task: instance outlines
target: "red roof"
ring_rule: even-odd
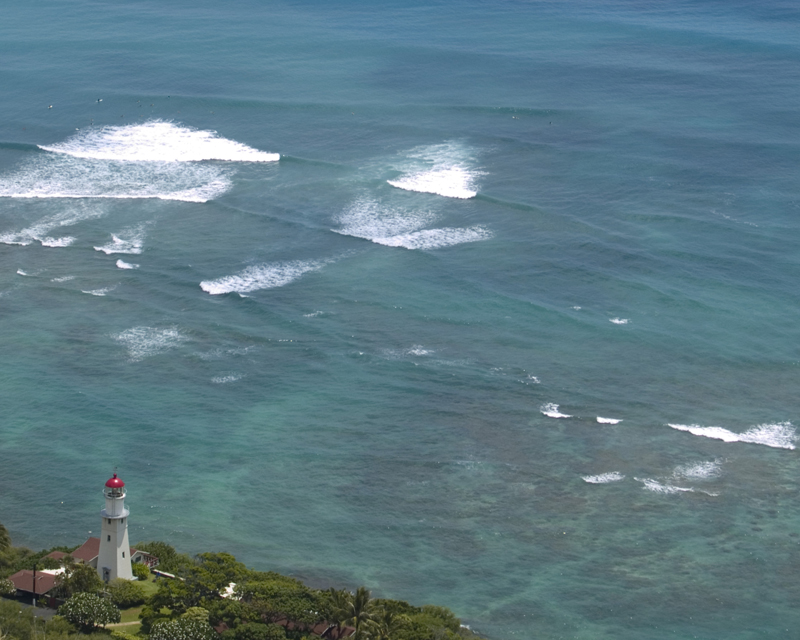
[[[112,478],[109,479],[105,484],[106,487],[115,488],[121,488],[125,486],[123,481],[119,478],[115,472]]]
[[[21,570],[8,578],[15,586],[18,590],[30,593],[34,593],[33,580],[33,571],[27,570]],[[37,572],[36,577],[35,594],[45,594],[55,586],[56,580],[56,576],[51,574]]]
[[[83,545],[70,554],[77,560],[85,562],[83,563],[88,563],[98,556],[100,545],[100,539],[96,537],[90,537]]]

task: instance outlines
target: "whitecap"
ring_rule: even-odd
[[[58,238],[48,237],[39,239],[42,246],[55,248],[60,247],[66,247],[71,245],[75,242],[76,238],[69,236],[65,236]]]
[[[144,326],[129,329],[112,337],[127,348],[131,361],[139,361],[147,357],[153,356],[175,347],[188,340],[176,327],[162,329]]]
[[[738,442],[760,444],[776,448],[795,449],[796,433],[794,428],[790,422],[782,422],[778,423],[757,425],[742,433],[736,433],[720,427],[704,427],[697,425],[668,424],[671,428],[691,433],[695,435],[722,440],[729,443]]]
[[[392,247],[400,247],[412,250],[433,250],[465,243],[475,242],[492,238],[492,232],[481,226],[467,228],[444,228],[424,230],[395,236],[387,238],[374,238],[372,242]]]
[[[541,413],[546,416],[552,418],[570,418],[573,416],[559,412],[559,405],[552,403],[546,403],[540,407]]]
[[[156,162],[167,163],[215,160],[238,162],[273,162],[279,160],[279,154],[265,152],[233,140],[221,137],[213,130],[200,130],[166,121],[154,120],[146,123],[86,129],[63,142],[52,145],[38,145],[42,149],[54,153],[67,155],[74,158],[136,162]]]
[[[597,415],[596,419],[598,423],[603,424],[611,424],[613,425],[622,422],[622,419],[618,419],[606,418],[598,416]]]
[[[76,276],[72,275],[67,275],[69,276],[64,276],[53,278],[52,277],[51,282],[59,283],[69,281],[75,279]]]
[[[118,253],[138,255],[142,253],[144,241],[146,233],[146,225],[142,224],[119,232],[119,235],[111,234],[112,241],[108,244],[101,246],[95,246],[94,249],[105,253],[108,255]]]
[[[115,289],[117,285],[113,286],[94,290],[82,290],[82,293],[88,294],[90,295],[102,297],[108,295],[106,294]]]
[[[419,356],[425,356],[434,353],[434,351],[426,349],[420,345],[416,345],[408,349],[406,353],[410,355]]]
[[[673,477],[682,477],[700,479],[714,478],[720,475],[720,460],[714,460],[712,461],[705,461],[676,467],[673,472]]]
[[[687,492],[694,492],[694,488],[687,488],[661,483],[653,479],[647,478],[642,479],[638,478],[634,478],[635,480],[643,483],[645,489],[656,493],[669,494],[673,494]]]
[[[323,261],[290,261],[292,262],[272,263],[249,267],[237,274],[201,282],[200,287],[209,294],[216,295],[235,292],[240,294],[253,291],[284,286],[295,280],[307,272],[319,270],[327,263]]]
[[[128,263],[122,260],[123,259],[118,259],[115,264],[117,268],[127,270],[138,269],[140,265],[138,264]]]
[[[612,323],[620,325],[624,325],[630,323],[629,319],[619,318],[611,318],[609,321]]]
[[[541,384],[541,383],[540,379],[536,376],[532,375],[528,375],[527,378],[529,380],[533,383],[536,384]]]
[[[310,318],[312,318],[320,316],[323,312],[321,311],[317,311],[306,314],[303,314],[303,317]]]
[[[451,198],[466,199],[474,197],[477,193],[476,180],[483,173],[468,166],[472,160],[472,153],[468,148],[458,142],[449,142],[443,144],[419,147],[408,152],[398,168],[404,174],[397,178],[386,182],[390,185],[403,190],[435,194]]]
[[[239,374],[231,374],[227,375],[221,376],[216,376],[211,379],[211,382],[215,384],[228,384],[240,380],[243,376]]]
[[[21,269],[19,269],[15,272],[19,275],[24,276],[28,276],[29,274]]]
[[[615,482],[623,480],[626,476],[618,472],[608,472],[606,473],[590,476],[583,476],[582,478],[585,482],[595,484],[601,484]]]

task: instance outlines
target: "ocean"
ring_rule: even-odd
[[[165,540],[184,552],[228,551],[252,567],[289,573],[318,586],[369,587],[374,595],[444,605],[488,639],[786,639],[800,627],[800,489],[796,448],[800,378],[800,112],[800,7],[788,1],[643,0],[326,2],[42,0],[4,4],[0,32],[0,395],[0,519],[17,543],[37,548],[78,544],[98,530],[102,486],[115,468],[127,484],[131,541]]]

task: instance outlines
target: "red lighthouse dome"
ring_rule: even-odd
[[[109,479],[105,484],[106,487],[114,489],[120,489],[125,486],[124,482],[119,478],[115,472],[112,478]]]

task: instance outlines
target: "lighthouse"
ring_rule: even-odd
[[[97,570],[102,580],[106,583],[116,578],[133,580],[127,522],[129,511],[124,504],[126,494],[124,482],[114,473],[112,478],[107,481],[104,489],[105,507],[101,512],[102,521],[99,551],[97,559]]]

